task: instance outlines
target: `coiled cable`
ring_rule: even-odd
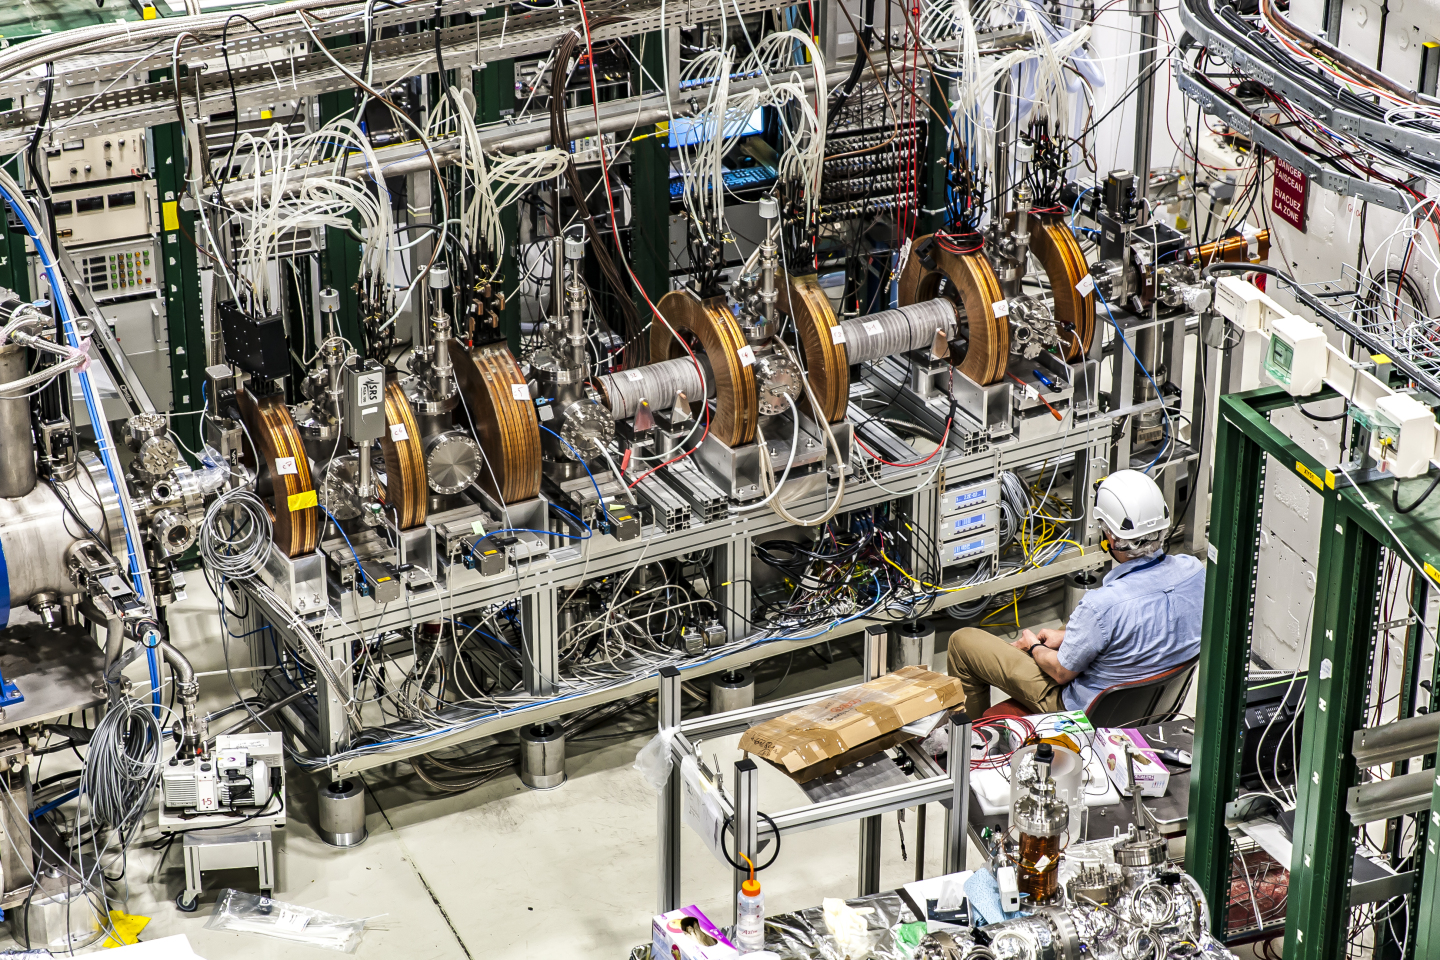
[[[207,569],[227,579],[245,579],[254,575],[264,561],[273,538],[272,522],[263,502],[252,492],[238,488],[221,495],[208,508],[201,524],[199,550]]]
[[[164,740],[160,722],[147,705],[126,695],[110,706],[92,736],[80,783],[81,797],[89,797],[92,818],[96,823],[116,829],[123,837],[140,826],[160,780],[161,770],[160,744]]]

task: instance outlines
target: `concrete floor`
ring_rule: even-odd
[[[631,946],[646,942],[656,897],[656,797],[632,764],[636,753],[653,734],[654,714],[638,710],[623,722],[587,732],[588,737],[621,732],[621,737],[571,744],[566,785],[549,792],[528,791],[512,772],[467,793],[437,796],[402,763],[366,773],[369,840],[356,849],[338,850],[320,842],[315,831],[314,781],[291,768],[289,824],[277,834],[277,898],[345,916],[371,918],[356,956],[415,960],[627,957]],[[178,844],[162,866],[146,842],[157,835],[152,823],[128,856],[129,899],[115,908],[152,918],[141,939],[184,933],[202,958],[317,957],[316,948],[259,936],[204,929],[217,891],[226,885],[254,892],[253,870],[209,875],[197,913],[177,912],[172,900],[184,884]],[[769,913],[816,905],[823,897],[855,895],[857,879],[857,825],[849,824],[787,837],[777,866],[762,875]],[[761,668],[758,689],[778,697],[856,681],[860,674],[858,637],[829,644],[835,663],[827,666],[816,653],[798,652],[782,681],[786,657]],[[723,924],[730,922],[730,874],[687,829],[683,849],[683,897]],[[213,605],[201,584],[171,615],[174,634],[199,671],[224,668]],[[914,878],[915,815],[901,827],[893,813],[884,817],[882,889]],[[780,810],[803,803],[803,794],[787,778],[762,764],[761,809]],[[944,813],[931,805],[926,875],[938,874]],[[704,744],[705,757],[718,756],[723,771],[739,758],[734,738]],[[1058,610],[1039,599],[1021,620],[1035,627],[1057,624]],[[203,679],[205,695],[218,705],[233,699],[224,673]],[[943,671],[943,651],[933,661]]]

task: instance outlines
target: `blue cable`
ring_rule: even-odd
[[[584,459],[570,442],[557,433],[540,423],[540,428],[560,440],[569,450],[585,471],[590,479],[595,490],[600,507],[607,524],[611,523],[610,518],[604,502],[604,498],[593,475]],[[622,482],[624,478],[617,478]]]
[[[63,294],[65,287],[56,265],[46,256],[46,248],[35,225],[31,220],[28,204],[14,197],[0,183],[0,194],[21,222],[36,251],[51,287],[55,304],[61,318],[63,329],[72,347],[79,349],[80,341]],[[116,466],[115,459],[102,431],[103,413],[96,401],[88,372],[82,369],[77,371],[87,411],[107,475],[117,496],[125,496],[127,489]],[[145,588],[139,572],[137,548],[128,525],[123,524],[133,588],[138,597],[145,598]],[[159,666],[156,650],[147,647],[147,660],[152,682],[152,710],[158,720],[161,707],[161,696],[158,684]]]
[[[587,535],[584,539],[589,539],[593,532],[589,525],[574,514],[558,504],[553,502],[548,505],[563,514],[571,520],[578,526],[584,529]]]
[[[1097,286],[1094,291],[1107,311],[1107,315],[1125,347],[1147,378],[1154,389],[1160,402],[1164,418],[1162,422],[1162,429],[1164,436],[1162,444],[1155,456],[1142,472],[1148,475],[1168,447],[1170,440],[1168,431],[1169,413],[1164,404],[1164,399],[1160,389],[1148,370],[1135,353],[1114,317],[1109,304]]]
[[[45,814],[51,811],[70,800],[75,799],[79,794],[79,788],[77,788],[38,808],[29,815],[29,820],[33,822]]]
[[[356,564],[357,575],[363,579],[369,579],[364,572],[357,554],[348,536],[330,511],[322,505],[318,506],[326,515],[344,539],[347,546],[352,554]]]

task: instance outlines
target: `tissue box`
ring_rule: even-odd
[[[1169,770],[1137,729],[1102,728],[1098,732],[1095,745],[1102,758],[1109,777],[1124,796],[1128,786],[1125,755],[1127,744],[1133,744],[1139,751],[1133,762],[1136,783],[1144,797],[1160,797],[1165,795],[1169,779]]]
[[[652,918],[652,960],[733,960],[739,956],[738,951],[708,919],[698,907],[692,905]]]

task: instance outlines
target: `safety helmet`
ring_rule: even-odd
[[[1101,481],[1096,492],[1095,515],[1113,537],[1126,541],[1142,540],[1163,532],[1170,527],[1171,518],[1163,493],[1154,480],[1140,471],[1126,469],[1112,473]]]

